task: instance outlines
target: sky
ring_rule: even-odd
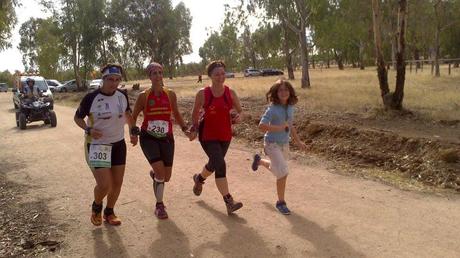
[[[184,63],[197,62],[201,60],[198,54],[198,51],[208,37],[208,31],[218,29],[224,19],[224,3],[234,2],[231,0],[172,0],[173,7],[182,1],[190,11],[192,18],[192,25],[190,33],[190,38],[192,45],[193,53],[184,57]],[[18,18],[18,22],[13,32],[12,47],[6,50],[0,52],[0,71],[9,70],[13,72],[16,70],[24,71],[24,67],[22,63],[22,57],[17,47],[20,40],[19,33],[19,29],[22,23],[23,23],[32,17],[39,18],[46,18],[50,16],[39,4],[39,0],[20,0],[23,6],[16,8],[16,13]]]

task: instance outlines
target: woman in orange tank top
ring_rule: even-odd
[[[193,177],[194,184],[193,191],[196,196],[201,194],[205,179],[214,173],[216,185],[223,198],[227,208],[227,213],[230,214],[241,208],[243,204],[234,200],[229,191],[226,175],[226,169],[225,156],[229,147],[232,136],[231,131],[231,123],[239,123],[242,110],[239,99],[234,91],[224,84],[225,80],[225,64],[221,61],[213,61],[208,65],[207,72],[212,81],[211,86],[200,89],[196,96],[194,107],[192,112],[193,128],[195,132],[199,131],[199,138],[201,146],[209,158],[207,163],[199,174],[195,174]],[[200,123],[200,111],[204,113]]]
[[[148,65],[146,70],[149,75],[152,85],[150,88],[139,94],[134,106],[133,117],[136,122],[140,112],[143,112],[144,119],[139,133],[140,137],[140,144],[145,156],[152,168],[150,175],[153,181],[153,189],[156,200],[155,211],[155,215],[160,219],[166,219],[168,216],[163,203],[163,195],[165,183],[169,181],[171,177],[174,152],[174,141],[171,115],[180,126],[185,134],[189,135],[186,131],[187,127],[179,111],[178,111],[176,94],[171,90],[163,87],[163,66],[155,62]]]

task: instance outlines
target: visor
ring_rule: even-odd
[[[103,71],[102,76],[102,78],[104,78],[109,75],[117,75],[121,77],[122,76],[121,71],[122,70],[118,67],[114,66],[111,66],[107,68]]]

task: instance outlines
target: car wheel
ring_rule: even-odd
[[[56,127],[57,125],[57,120],[56,113],[54,111],[50,111],[49,114],[50,118],[49,118],[51,126],[52,127]]]
[[[21,130],[25,130],[26,128],[26,123],[27,123],[25,114],[21,113],[19,115],[19,126]]]

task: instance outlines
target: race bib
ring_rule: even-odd
[[[147,131],[151,134],[157,137],[165,137],[169,132],[169,123],[168,121],[160,120],[155,120],[153,121],[149,121],[148,124]]]
[[[92,144],[90,145],[89,154],[89,163],[91,167],[98,167],[109,168],[112,166],[111,163],[111,157],[112,147],[111,145],[97,144]]]

